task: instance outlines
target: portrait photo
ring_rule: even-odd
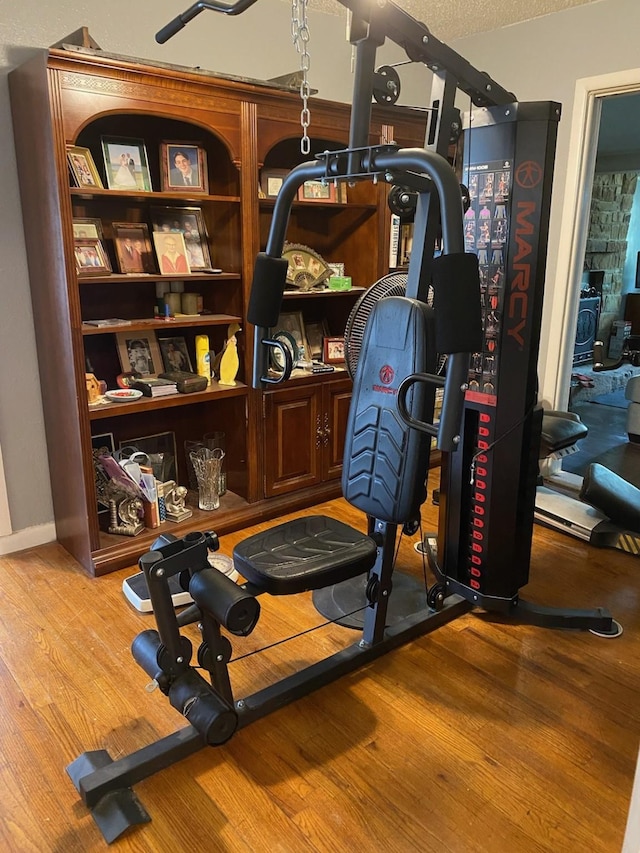
[[[161,142],[162,188],[163,192],[187,192],[208,193],[208,182],[206,162],[206,153],[203,148],[193,143],[169,142]]]
[[[137,273],[142,274],[155,272],[154,257],[147,225],[143,223],[112,222],[114,244],[120,272],[124,274],[132,274]]]
[[[179,275],[190,274],[191,270],[189,264],[184,236],[179,232],[153,232],[153,239],[160,273],[164,275]]]
[[[102,240],[103,236],[101,219],[90,218],[73,218],[73,234],[75,240],[98,239]]]
[[[163,369],[162,360],[155,335],[136,336],[130,333],[117,333],[116,338],[119,358],[123,374],[133,372],[142,377],[156,376]]]
[[[159,207],[151,210],[153,232],[161,233],[176,233],[183,234],[189,265],[191,272],[210,272],[212,267],[206,227],[202,210],[198,207]]]
[[[102,137],[101,140],[108,188],[114,190],[133,191],[137,190],[148,191],[152,190],[150,175],[145,145],[143,140],[137,139]]]
[[[332,364],[344,362],[345,358],[345,345],[343,337],[324,337],[323,361],[328,364]]]
[[[164,367],[164,371],[169,372],[177,371],[188,372],[193,372],[192,365],[185,338],[181,336],[163,337],[158,339]]]

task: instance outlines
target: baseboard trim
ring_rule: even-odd
[[[19,551],[45,544],[56,540],[56,530],[55,525],[53,522],[39,525],[20,530],[5,536],[0,536],[0,556],[2,556]]]

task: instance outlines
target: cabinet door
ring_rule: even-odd
[[[323,388],[322,423],[322,441],[323,445],[322,460],[322,480],[338,479],[341,475],[345,441],[345,434],[351,396],[352,384],[349,379],[325,384]]]
[[[269,497],[282,494],[317,484],[321,481],[320,454],[323,439],[321,403],[322,397],[321,386],[312,383],[265,394],[264,443],[265,473],[265,495]]]

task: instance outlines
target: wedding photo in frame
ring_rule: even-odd
[[[103,188],[102,181],[97,171],[90,149],[79,146],[67,145],[66,150],[70,172],[76,186],[83,188]]]
[[[199,145],[192,143],[162,141],[160,148],[161,176],[161,187],[163,192],[192,193],[208,194],[208,181],[206,151]]]
[[[149,377],[154,376],[163,371],[163,363],[159,347],[154,333],[148,333],[122,332],[116,334],[117,349],[121,367],[123,373],[135,372],[141,377]]]
[[[180,371],[193,372],[192,364],[184,336],[174,336],[172,337],[162,337],[158,338],[158,342],[162,357],[164,371],[169,372]]]
[[[76,240],[74,246],[74,252],[78,277],[96,275],[103,275],[110,274],[112,270],[110,261],[102,244],[99,239],[87,238],[89,239]]]
[[[145,144],[143,139],[112,137],[101,137],[101,141],[108,189],[114,190],[131,191],[139,190],[151,192],[152,187]]]
[[[179,233],[183,235],[189,265],[191,272],[211,272],[212,266],[208,240],[208,235],[202,209],[198,207],[167,207],[155,207],[151,209],[152,227],[154,233]]]
[[[155,273],[154,257],[148,227],[145,223],[125,222],[112,222],[114,246],[120,272],[124,274],[134,274]]]

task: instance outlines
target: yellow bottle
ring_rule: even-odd
[[[195,339],[196,361],[196,370],[199,375],[205,377],[210,381],[211,375],[209,344],[209,339],[207,335],[197,335]]]

